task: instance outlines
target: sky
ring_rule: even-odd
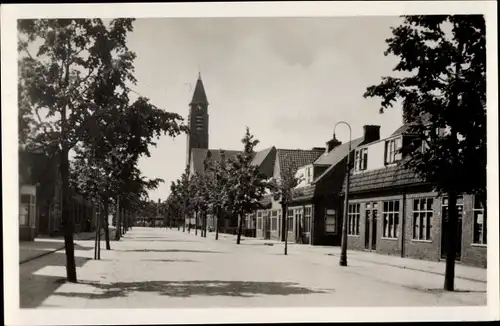
[[[134,31],[128,35],[128,47],[138,55],[135,61],[135,74],[138,81],[133,90],[148,98],[157,106],[167,111],[178,113],[187,119],[189,104],[200,71],[209,102],[209,148],[242,149],[241,139],[247,125],[260,143],[256,150],[272,147],[292,149],[307,149],[321,147],[332,137],[334,125],[342,119],[351,125],[353,139],[362,136],[364,124],[381,125],[381,137],[388,136],[402,124],[401,109],[396,107],[380,115],[380,99],[366,99],[362,96],[368,86],[379,83],[382,76],[395,75],[392,71],[397,62],[395,57],[383,56],[387,46],[385,40],[392,35],[390,28],[399,24],[400,17],[356,17],[264,18],[169,18],[137,19],[134,23]],[[150,199],[165,200],[169,195],[170,182],[180,177],[186,165],[186,134],[173,138],[164,135],[151,150],[151,157],[141,159],[139,167],[146,177],[164,179],[165,183],[150,193]],[[345,142],[350,139],[347,126],[339,125],[336,132],[338,140]]]

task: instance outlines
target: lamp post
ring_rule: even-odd
[[[339,121],[334,127],[334,139],[335,137],[335,133],[336,127],[340,124],[345,124],[349,129],[349,136],[348,151],[346,169],[346,182],[344,203],[343,218],[342,228],[341,249],[341,254],[339,264],[341,266],[347,266],[347,234],[348,212],[348,195],[350,176],[350,157],[351,147],[352,133],[351,126],[347,122],[343,121]]]

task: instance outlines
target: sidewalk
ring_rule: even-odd
[[[445,269],[445,265],[444,261],[431,261],[380,254],[362,251],[348,250],[348,262],[352,260],[390,266],[399,268],[424,272],[444,276]],[[288,244],[288,255],[299,255],[308,254],[324,255],[340,257],[340,247],[334,246],[313,246],[306,244],[289,243]],[[485,283],[487,282],[487,269],[469,266],[457,263],[455,269],[456,278]],[[284,246],[284,242],[245,237],[242,236],[242,245],[249,244],[256,244],[278,246]],[[219,239],[225,241],[232,241],[236,242],[236,236],[229,234],[219,234]],[[215,239],[215,233],[207,233],[213,237],[206,237]]]
[[[19,244],[19,263],[21,264],[42,256],[64,249],[64,237],[61,236],[57,237],[39,237],[32,241],[21,241]],[[95,238],[95,231],[93,232],[82,232],[74,235],[74,241],[85,240],[90,240]],[[114,227],[109,229],[111,239],[113,239],[113,235]],[[104,240],[104,230],[101,233],[101,239]],[[79,245],[75,244],[75,250],[78,250],[78,246]]]

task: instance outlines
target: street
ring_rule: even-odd
[[[290,244],[288,257],[283,255],[283,244],[278,242],[244,238],[241,245],[236,245],[234,236],[223,234],[217,242],[214,238],[214,233],[208,233],[207,238],[175,229],[134,227],[118,242],[112,241],[112,251],[102,250],[100,261],[92,260],[93,240],[76,240],[78,284],[65,283],[65,256],[62,250],[33,260],[20,265],[21,308],[149,308],[268,307],[299,307],[433,306],[486,305],[486,270],[457,265],[456,292],[450,293],[442,291],[443,276],[438,270],[445,265],[434,262],[419,261],[359,252],[348,252],[349,267],[338,267],[338,248]]]

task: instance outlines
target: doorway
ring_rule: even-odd
[[[378,203],[374,202],[369,202],[371,203],[366,203],[365,216],[365,250],[372,251],[376,251],[377,243],[377,233],[378,211]]]
[[[444,197],[442,200],[442,216],[441,249],[441,258],[444,259],[446,258],[447,250],[447,244],[446,240],[448,232],[450,232],[448,225],[448,198]],[[463,197],[459,196],[457,199],[457,213],[458,213],[456,235],[456,256],[455,260],[460,262],[461,258],[462,248],[461,244],[462,240],[462,229],[463,207]]]

